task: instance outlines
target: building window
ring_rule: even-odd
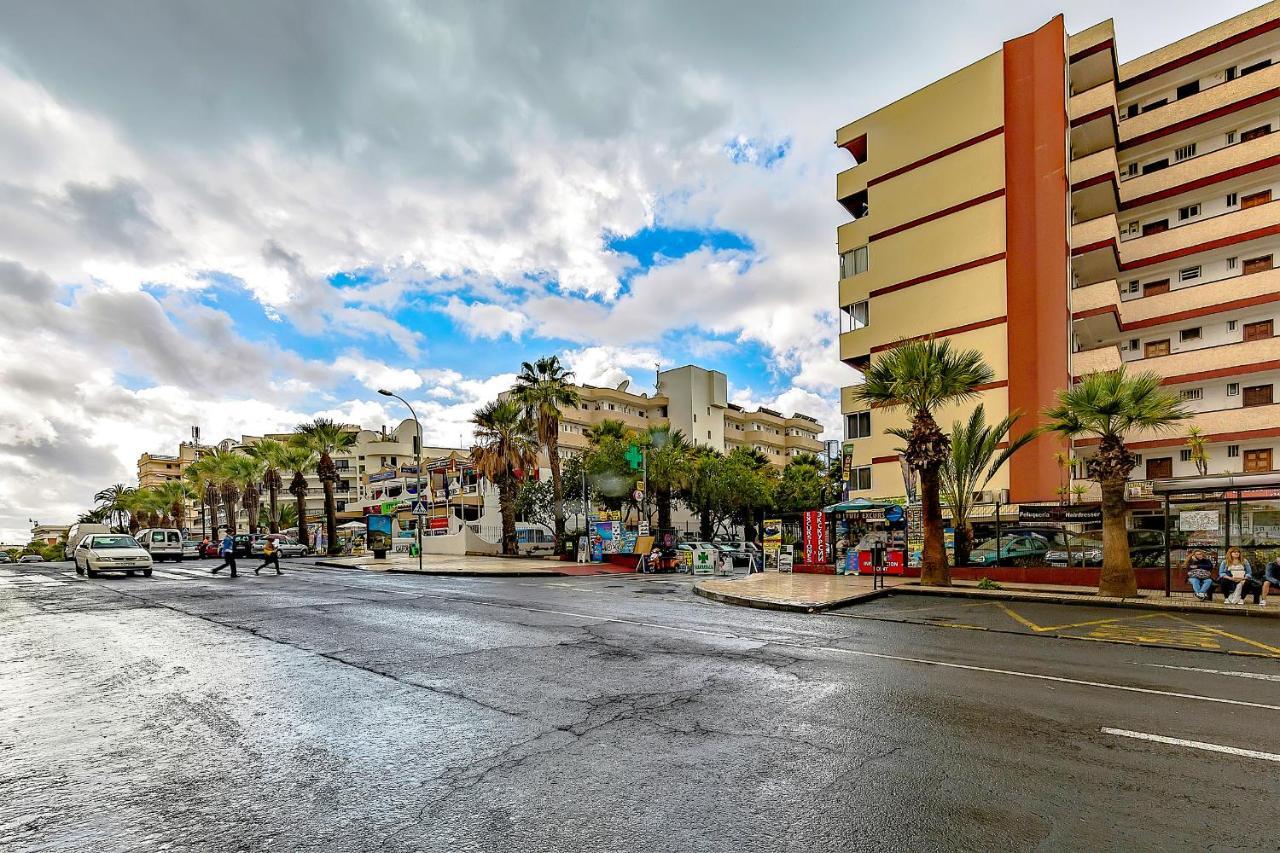
[[[1135,465],[1141,465],[1143,460],[1142,454],[1133,454]]]
[[[1226,134],[1226,144],[1228,145],[1235,144],[1236,140],[1236,131],[1231,131]]]
[[[1179,391],[1179,396],[1182,401],[1197,401],[1203,398],[1202,388],[1191,388],[1189,389],[1183,389]]]
[[[845,431],[847,439],[857,439],[869,437],[871,433],[871,411],[865,411],[847,414],[845,418],[846,424]]]
[[[1180,161],[1194,157],[1196,154],[1196,143],[1192,143],[1175,149],[1175,159]]]
[[[1176,98],[1179,99],[1185,98],[1198,93],[1200,90],[1200,83],[1198,79],[1177,87],[1176,92]],[[1194,145],[1190,146],[1194,153]]]
[[[849,332],[863,328],[868,325],[869,313],[869,302],[865,300],[842,308],[842,332]]]
[[[1237,268],[1238,261],[1238,257],[1229,257],[1226,262],[1228,270],[1233,270]]]
[[[1138,280],[1129,281],[1125,292],[1128,294],[1137,294],[1140,289],[1140,284]]]
[[[1227,457],[1232,458],[1238,458],[1240,453],[1239,445],[1228,445],[1227,450]]]
[[[1179,335],[1180,342],[1194,341],[1201,339],[1201,327],[1194,327],[1191,328],[1180,330]]]
[[[1139,339],[1129,339],[1127,348],[1132,351],[1138,351],[1141,347]]]
[[[861,246],[841,255],[841,277],[845,278],[862,273],[867,271],[869,264],[869,254],[867,246]]]
[[[1180,462],[1190,462],[1192,457],[1190,449],[1181,449],[1180,452]]]
[[[1224,69],[1224,81],[1230,81],[1236,79],[1238,73],[1236,65]],[[1233,136],[1233,134],[1229,134],[1229,136]]]
[[[1228,383],[1226,387],[1226,394],[1229,396],[1235,396],[1239,395],[1240,389],[1239,383]]]
[[[871,489],[871,466],[862,466],[851,469],[850,473],[849,488],[852,491],[865,491]]]
[[[1226,195],[1226,205],[1229,207],[1234,207],[1238,205],[1238,193],[1233,192]]]
[[[1184,221],[1199,216],[1201,212],[1201,205],[1198,203],[1179,208],[1179,220]]]
[[[1227,322],[1227,331],[1230,332],[1236,331],[1237,327],[1237,320],[1231,320]]]
[[[1139,171],[1139,165],[1136,161],[1128,164],[1126,170],[1126,176],[1131,177],[1138,175]]]
[[[1182,282],[1188,281],[1200,278],[1202,273],[1202,267],[1198,265],[1192,267],[1184,268],[1179,271],[1179,280]]]

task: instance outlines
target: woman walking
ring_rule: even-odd
[[[223,563],[220,565],[211,569],[211,574],[216,574],[223,568],[230,567],[230,576],[234,578],[238,577],[235,550],[235,545],[234,538],[228,529],[220,545],[220,553],[223,558]]]
[[[254,574],[258,575],[261,569],[265,568],[273,564],[277,575],[282,575],[279,560],[279,549],[277,541],[273,536],[268,536],[264,542],[263,561],[259,566],[254,569]]]

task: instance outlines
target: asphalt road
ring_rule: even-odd
[[[761,612],[711,603],[691,595],[684,579],[625,576],[552,579],[432,578],[301,567],[288,562],[283,577],[208,578],[198,564],[162,568],[154,578],[80,580],[64,565],[0,567],[0,842],[2,850],[776,851],[923,850],[1276,849],[1280,754],[1280,664],[1271,660],[864,619]]]

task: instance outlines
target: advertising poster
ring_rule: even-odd
[[[763,524],[763,547],[766,567],[776,568],[778,551],[782,543],[782,523],[780,519],[764,519]]]
[[[591,562],[603,562],[604,557],[603,542],[600,532],[601,525],[598,523],[592,525],[589,532],[590,546],[590,558]]]
[[[633,554],[636,553],[636,548],[638,536],[636,532],[632,531],[624,531],[621,535],[619,547],[619,553]]]
[[[827,559],[828,547],[827,527],[824,514],[819,510],[804,511],[802,518],[803,542],[803,562],[807,564],[818,564],[825,563]]]
[[[922,506],[914,505],[906,507],[906,549],[910,566],[919,567],[922,563],[922,556],[924,544],[924,531]]]
[[[393,540],[393,518],[389,515],[377,514],[366,516],[367,532],[367,547],[376,552],[383,552],[392,550]]]
[[[699,549],[691,553],[693,562],[692,567],[693,574],[698,575],[709,575],[714,573],[715,569],[716,551],[709,549]]]
[[[594,526],[595,533],[602,554],[609,554],[616,553],[616,541],[614,538],[614,522],[606,522],[597,522]],[[593,548],[593,558],[594,556],[594,546]]]
[[[794,557],[794,546],[788,545],[780,545],[777,555],[777,570],[782,573],[789,573],[793,571]]]

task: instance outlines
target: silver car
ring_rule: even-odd
[[[132,536],[125,534],[94,534],[84,538],[74,551],[75,572],[95,579],[101,572],[120,572],[132,575],[139,571],[149,578],[152,574],[153,560],[151,554],[139,545]]]

